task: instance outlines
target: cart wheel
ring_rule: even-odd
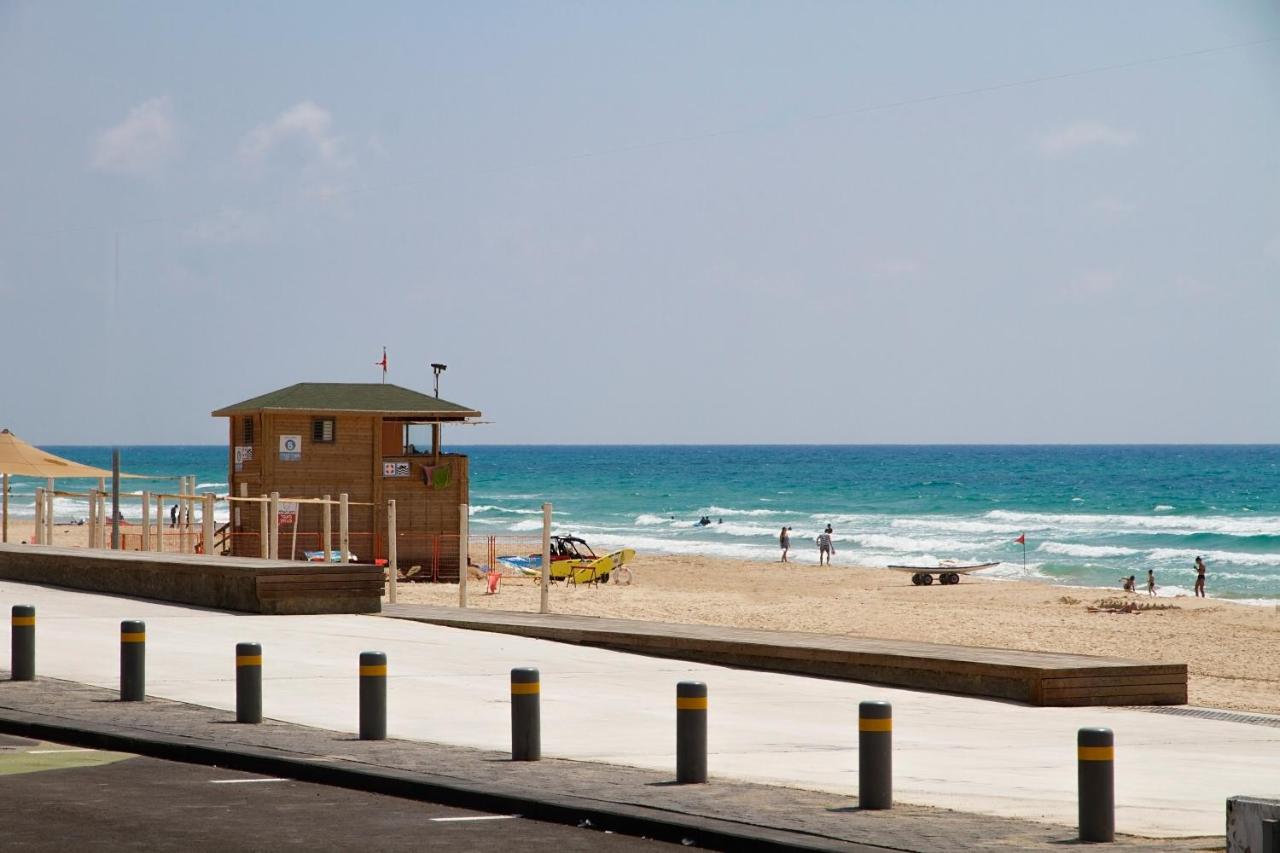
[[[913,584],[918,586],[923,584],[922,575],[918,572],[912,574],[911,579]]]
[[[629,585],[633,583],[634,577],[633,572],[628,568],[624,566],[621,566],[615,570],[618,576],[616,582],[617,585]]]
[[[948,584],[958,584],[960,581],[960,577],[958,573],[952,572],[948,574],[946,579]]]
[[[924,585],[931,585],[933,582],[933,578],[932,574],[926,573],[921,573],[921,583]]]

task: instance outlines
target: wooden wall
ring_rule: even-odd
[[[445,488],[427,488],[421,470],[437,461],[430,455],[384,456],[384,427],[381,415],[335,415],[334,442],[313,442],[311,413],[256,414],[252,461],[243,462],[239,472],[234,470],[234,448],[243,441],[243,416],[230,417],[229,481],[231,494],[238,496],[243,482],[252,498],[275,491],[283,497],[319,498],[328,493],[335,501],[344,491],[352,502],[374,506],[350,506],[349,519],[353,551],[363,560],[386,555],[386,500],[397,500],[398,530],[411,535],[401,538],[400,557],[404,566],[428,559],[427,535],[440,534],[456,537],[459,529],[459,504],[469,501],[469,469],[466,455],[441,454],[437,464],[450,465],[450,482]],[[238,526],[233,509],[233,530],[240,534],[257,534],[260,514],[257,504],[241,504]],[[299,533],[317,533],[323,529],[322,506],[300,505]],[[281,461],[279,447],[281,435],[301,435],[301,458],[297,461]],[[233,535],[233,555],[256,556],[261,552],[257,535]],[[408,463],[409,476],[384,477],[383,462]],[[456,538],[447,555],[450,574],[457,576]],[[299,551],[317,547],[315,536],[299,536]],[[291,530],[281,531],[281,556],[288,552]],[[335,506],[332,524],[336,548],[339,523]]]

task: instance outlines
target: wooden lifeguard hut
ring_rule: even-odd
[[[458,578],[459,507],[469,502],[468,456],[441,450],[442,425],[464,423],[481,417],[479,410],[391,384],[355,383],[300,383],[218,409],[211,415],[229,418],[229,492],[232,497],[258,497],[278,492],[282,500],[349,497],[350,550],[361,563],[387,556],[386,501],[396,500],[398,557],[401,567],[419,565],[438,580]],[[323,531],[338,526],[324,520],[335,508],[319,503],[301,503],[279,513],[281,558],[304,559],[304,552],[324,551]],[[260,556],[262,544],[261,514],[253,504],[233,502],[229,553],[238,556]],[[340,544],[332,535],[327,548],[337,551]]]

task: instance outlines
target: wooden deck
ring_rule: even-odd
[[[322,564],[203,555],[117,551],[23,545],[0,545],[0,578],[31,583],[251,613],[282,615],[337,613],[375,613],[380,609],[384,580],[384,569],[370,565]]]
[[[1016,701],[1045,706],[1150,705],[1186,704],[1187,698],[1187,668],[1185,664],[1155,664],[1126,659],[874,639],[796,632],[780,632],[705,625],[688,625],[566,615],[551,615],[385,603],[381,615],[450,627],[488,631],[694,661]]]

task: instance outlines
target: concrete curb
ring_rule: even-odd
[[[136,754],[171,761],[219,767],[500,814],[517,814],[530,819],[648,838],[701,848],[769,853],[773,851],[853,851],[857,853],[903,849],[877,845],[859,844],[823,836],[677,813],[640,806],[615,804],[545,791],[534,794],[522,789],[469,782],[455,777],[376,767],[343,760],[317,761],[275,749],[245,746],[217,746],[191,738],[150,732],[119,726],[76,723],[10,709],[0,709],[0,733],[90,748]]]

